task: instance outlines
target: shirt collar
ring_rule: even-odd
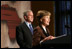
[[[29,24],[26,20],[25,22],[26,24],[29,28],[29,26],[30,22]]]
[[[42,26],[42,28],[43,28],[45,32],[47,32],[45,27]]]

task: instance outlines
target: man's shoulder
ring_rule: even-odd
[[[25,22],[21,23],[16,27],[21,27],[25,25]]]

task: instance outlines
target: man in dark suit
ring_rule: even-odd
[[[24,12],[24,17],[25,21],[23,23],[16,27],[16,35],[17,43],[19,44],[20,48],[32,48],[32,38],[33,30],[31,22],[32,24],[34,18],[33,16],[33,13],[30,9],[29,11]]]

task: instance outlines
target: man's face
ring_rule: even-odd
[[[34,17],[33,16],[33,12],[28,12],[27,15],[26,20],[29,22],[33,22]]]

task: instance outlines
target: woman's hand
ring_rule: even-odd
[[[53,38],[53,36],[49,36],[44,39],[49,40]]]
[[[51,40],[57,38],[55,37],[51,37]]]
[[[51,36],[49,36],[45,38],[44,37],[43,41],[55,39],[55,37]]]

